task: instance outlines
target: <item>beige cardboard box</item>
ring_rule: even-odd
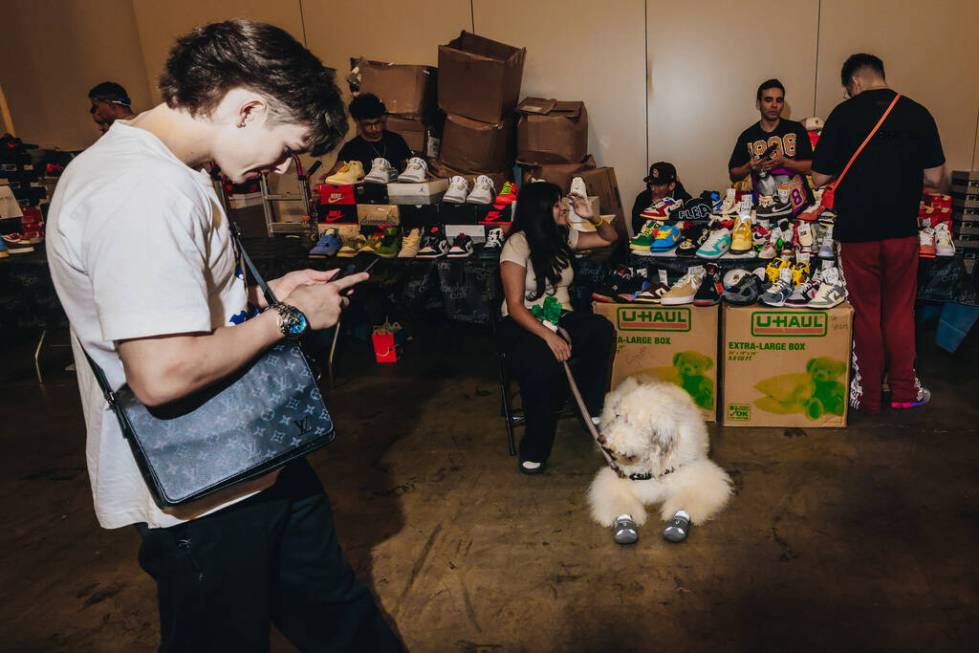
[[[400,209],[399,205],[389,204],[358,204],[356,208],[358,223],[362,226],[400,225]]]
[[[470,171],[486,170],[501,171],[512,167],[514,156],[514,123],[511,117],[497,123],[487,123],[470,119],[464,116],[447,114],[440,145],[440,161],[453,168]]]
[[[816,428],[846,426],[853,309],[846,303],[828,311],[757,306],[741,307],[724,306],[722,350],[723,364],[722,418],[725,426],[760,426]]]
[[[421,119],[392,115],[388,115],[386,119],[386,129],[402,136],[413,153],[419,156],[425,156],[427,137],[427,128]]]
[[[569,163],[581,161],[588,153],[588,118],[584,103],[580,101],[565,101],[528,97],[521,102],[517,109],[519,116],[517,128],[517,160],[522,164]]]
[[[717,400],[717,367],[716,363],[719,319],[718,306],[707,307],[681,306],[669,307],[647,304],[612,304],[595,302],[593,308],[594,312],[609,319],[616,330],[616,351],[612,372],[611,388],[615,387],[625,378],[635,375],[653,377],[679,385],[688,391],[701,409],[706,421],[715,421]]]
[[[367,60],[358,61],[361,76],[360,87],[361,92],[375,94],[383,101],[389,114],[402,114],[408,117],[424,119],[430,116],[435,105],[435,87],[436,69],[430,66],[397,64]]]
[[[439,106],[446,111],[487,123],[499,123],[516,107],[520,92],[526,49],[513,47],[463,30],[458,38],[445,45],[439,46],[438,55],[439,80],[437,93]]]

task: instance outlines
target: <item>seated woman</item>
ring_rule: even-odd
[[[634,234],[638,234],[645,221],[641,216],[641,212],[666,197],[687,201],[692,198],[678,179],[676,167],[672,164],[667,162],[656,162],[649,168],[649,175],[643,180],[646,184],[646,190],[637,195],[632,211],[632,225]]]
[[[563,197],[559,187],[546,181],[526,184],[521,190],[512,227],[501,253],[500,265],[504,296],[500,333],[501,343],[509,358],[511,370],[520,388],[526,428],[519,446],[520,471],[527,474],[541,473],[550,453],[555,435],[557,413],[569,392],[561,362],[575,358],[575,376],[589,412],[596,424],[602,409],[614,339],[613,325],[602,316],[572,312],[568,290],[573,278],[572,251],[604,247],[618,239],[615,229],[593,214],[588,200],[577,196]],[[530,310],[535,306],[541,306],[552,296],[562,308],[559,325],[570,334],[571,344],[536,318]],[[573,202],[576,213],[596,225],[596,233],[580,233],[568,227],[568,201]]]

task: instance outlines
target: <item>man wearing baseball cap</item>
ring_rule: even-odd
[[[645,221],[640,215],[642,211],[656,202],[666,197],[671,197],[682,200],[688,200],[692,198],[678,180],[676,167],[672,164],[667,162],[658,162],[651,165],[648,176],[644,178],[646,189],[637,196],[632,211],[632,219],[633,233],[638,233]]]

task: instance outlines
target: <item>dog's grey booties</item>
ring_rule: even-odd
[[[632,544],[638,541],[638,526],[629,514],[623,514],[616,518],[613,528],[613,534],[614,540],[617,544],[624,545]]]
[[[663,532],[664,539],[673,543],[679,543],[685,541],[688,537],[692,524],[689,515],[685,511],[681,510],[675,513],[672,519],[668,523]]]

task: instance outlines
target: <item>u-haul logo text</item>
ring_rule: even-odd
[[[617,326],[618,330],[635,331],[653,331],[686,332],[691,330],[691,312],[689,308],[620,308],[617,313]]]
[[[827,333],[827,315],[821,312],[809,311],[804,312],[794,311],[758,311],[751,314],[751,332],[753,336],[774,337],[824,337]]]

